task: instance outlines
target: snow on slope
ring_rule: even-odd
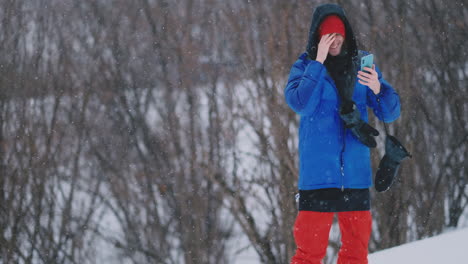
[[[429,264],[438,264],[442,263],[459,264],[457,263],[464,264],[468,263],[468,228],[464,228],[447,232],[437,236],[417,241],[380,251],[369,255],[369,264],[416,264],[420,263]]]

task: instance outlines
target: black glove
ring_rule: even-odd
[[[340,118],[344,121],[346,128],[349,128],[354,135],[355,135],[357,139],[367,146],[371,148],[376,147],[376,142],[374,137],[379,135],[379,132],[364,121],[360,119],[360,112],[356,107],[354,101],[344,101],[340,109]]]
[[[411,157],[411,155],[396,138],[390,135],[387,135],[385,145],[385,154],[380,162],[376,173],[375,180],[375,189],[379,192],[383,192],[387,190],[391,187],[400,165],[401,161],[407,157]]]

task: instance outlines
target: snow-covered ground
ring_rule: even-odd
[[[374,253],[369,256],[369,264],[414,264],[418,263],[431,264],[449,263],[454,264],[461,263],[459,264],[468,263],[468,228],[465,228],[456,230],[449,231],[440,235],[406,244]]]
[[[463,228],[445,232],[440,235],[425,239],[409,243],[370,254],[368,258],[370,264],[417,264],[421,263],[428,264],[439,264],[443,263],[458,264],[463,264],[468,263],[468,228]],[[251,247],[247,252],[236,259],[235,263],[244,264],[255,264],[260,263],[253,249]]]

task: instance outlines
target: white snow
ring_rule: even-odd
[[[391,248],[370,254],[368,258],[369,260],[369,264],[411,264],[422,263],[427,264],[454,263],[468,263],[468,228],[465,228],[456,230],[449,231],[440,235]]]
[[[468,263],[468,228],[463,228],[445,232],[440,235],[409,243],[370,254],[368,258],[370,264],[417,264],[421,263],[428,264],[439,264],[443,263],[458,264],[463,264]],[[235,263],[250,264],[256,264],[260,262],[253,248],[250,248],[236,259]]]

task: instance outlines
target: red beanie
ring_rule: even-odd
[[[324,35],[332,33],[338,33],[345,37],[345,26],[342,20],[336,15],[329,15],[324,19],[320,25],[319,30],[319,36],[320,38]]]

